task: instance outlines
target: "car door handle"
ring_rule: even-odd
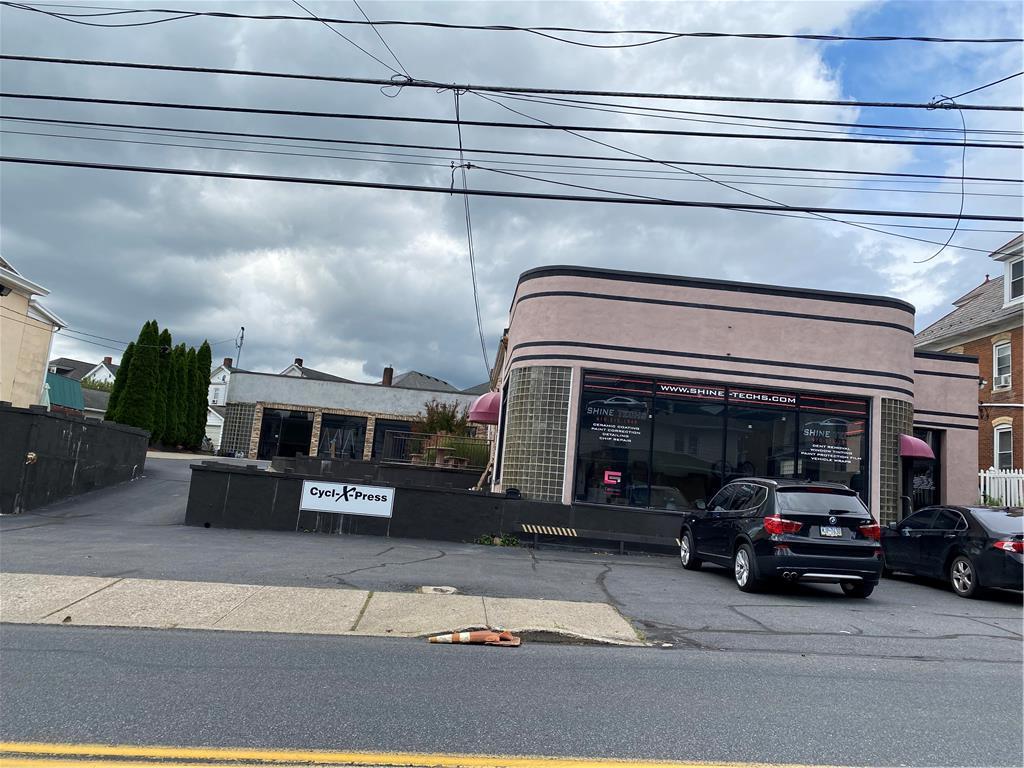
[[[952,539],[956,538],[956,534],[954,533],[946,533],[944,536],[945,539]]]

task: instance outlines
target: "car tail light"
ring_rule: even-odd
[[[1005,539],[996,541],[993,545],[996,549],[1000,549],[1008,552],[1012,552],[1020,554],[1024,554],[1024,541],[1020,540]]]
[[[876,523],[872,523],[859,526],[859,531],[866,537],[870,539],[877,540],[881,540],[881,526]]]
[[[789,533],[796,533],[800,531],[802,527],[802,523],[795,521],[785,519],[777,515],[769,516],[764,519],[764,527],[767,533],[774,535]]]

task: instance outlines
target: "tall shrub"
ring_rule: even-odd
[[[124,390],[130,366],[134,353],[135,343],[131,341],[127,346],[122,355],[121,360],[115,379],[104,418],[111,421],[117,421],[117,413],[118,405]]]
[[[158,381],[157,390],[154,406],[154,427],[151,442],[167,442],[168,404],[168,387],[170,371],[170,357],[172,349],[172,338],[169,330],[164,328],[159,335]]]
[[[212,349],[205,339],[196,353],[196,382],[195,386],[196,408],[195,421],[193,427],[193,434],[194,444],[198,446],[202,444],[205,433],[210,375],[212,366]]]
[[[185,363],[185,391],[183,414],[183,442],[186,447],[192,448],[196,447],[194,426],[197,418],[197,399],[196,395],[197,367],[197,355],[194,347],[189,347],[186,352]]]
[[[155,407],[159,378],[159,330],[155,320],[144,324],[135,347],[125,387],[118,404],[117,421],[149,431],[153,432],[155,417]]]
[[[173,383],[173,398],[170,398],[169,409],[173,409],[173,418],[171,422],[173,426],[173,432],[172,445],[185,445],[185,425],[187,388],[186,349],[185,344],[179,344],[172,352],[171,377]],[[169,390],[172,388],[169,384]]]

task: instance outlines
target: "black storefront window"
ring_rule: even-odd
[[[693,508],[697,501],[710,499],[725,482],[742,477],[759,476],[843,482],[867,498],[868,401],[860,399],[762,389],[587,373],[583,379],[575,494],[578,501],[675,510]]]
[[[408,461],[412,442],[406,436],[412,432],[412,423],[408,421],[390,420],[378,418],[375,423],[374,439],[371,449],[371,457],[380,461]]]
[[[257,455],[258,459],[271,459],[276,456],[285,457],[293,457],[299,454],[307,454],[310,449],[314,416],[312,412],[265,409],[262,416],[260,437]]]
[[[577,497],[583,501],[647,507],[650,491],[650,456],[652,400],[649,384],[645,392],[643,381],[637,387],[632,380],[607,377],[591,377],[589,386],[582,396],[577,468]]]
[[[921,459],[917,458],[909,460],[910,465],[910,486],[912,490],[912,504],[914,510],[941,503],[939,490],[941,479],[942,456],[941,431],[937,430],[915,428],[912,435],[926,442],[932,449],[935,459]]]
[[[321,422],[321,428],[318,446],[318,455],[335,458],[362,459],[364,450],[367,424],[367,419],[362,417],[328,414],[323,414]]]

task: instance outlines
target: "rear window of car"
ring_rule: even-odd
[[[792,512],[815,513],[825,513],[832,511],[866,513],[866,508],[855,494],[823,489],[797,488],[788,488],[777,491],[777,504],[783,510]]]
[[[987,530],[998,535],[1017,535],[1024,534],[1024,508],[1016,508],[993,509],[985,508],[973,508],[972,511],[977,519]]]

